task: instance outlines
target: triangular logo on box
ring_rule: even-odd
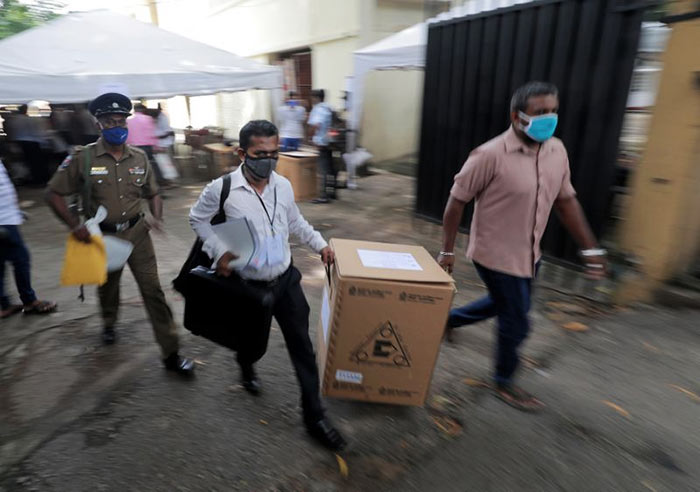
[[[390,321],[386,321],[378,328],[367,337],[363,341],[351,354],[350,358],[352,362],[360,363],[386,365],[397,367],[411,367],[410,357],[406,348],[396,328],[392,325]]]

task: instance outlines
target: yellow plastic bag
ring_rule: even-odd
[[[66,245],[66,250],[61,277],[61,286],[102,285],[107,281],[107,258],[105,244],[102,237],[98,235],[91,235],[91,243],[85,243],[78,240],[72,235],[69,235]]]

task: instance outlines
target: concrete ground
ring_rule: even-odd
[[[300,426],[297,386],[280,332],[274,328],[268,353],[258,366],[265,393],[257,400],[241,390],[232,353],[183,330],[183,352],[197,358],[197,377],[188,382],[164,372],[134,281],[128,273],[122,283],[123,306],[117,346],[101,346],[95,293],[88,289],[85,304],[77,301],[77,289],[57,287],[66,232],[41,202],[39,190],[24,189],[19,192],[29,219],[22,230],[33,255],[34,286],[42,297],[57,300],[61,309],[48,317],[15,317],[0,324],[0,491],[231,491],[345,491],[389,490],[482,491],[559,490],[700,491],[700,334],[697,311],[662,310],[647,306],[625,311],[545,288],[537,290],[532,335],[526,344],[522,383],[548,405],[543,414],[523,414],[498,401],[480,381],[489,379],[493,346],[493,323],[461,328],[452,344],[444,344],[436,367],[431,393],[425,409],[366,404],[327,399],[328,412],[352,443],[341,455],[348,467],[347,477],[341,471],[337,457],[314,444]],[[440,227],[412,217],[415,181],[405,176],[381,174],[361,179],[361,190],[343,192],[333,205],[300,204],[305,216],[326,236],[421,244],[434,253],[439,249]],[[166,193],[167,236],[155,236],[163,285],[179,321],[184,303],[169,287],[194,238],[185,218],[202,185],[192,185]],[[312,311],[311,326],[316,329],[324,271],[316,255],[295,244],[294,255]],[[459,289],[455,303],[463,303],[484,294],[471,266],[461,260],[455,273]],[[583,323],[585,331],[571,331],[571,322]]]

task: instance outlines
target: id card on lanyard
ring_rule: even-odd
[[[262,247],[262,252],[267,258],[260,263],[267,263],[268,266],[276,266],[284,261],[285,249],[284,240],[282,236],[276,234],[274,227],[274,222],[276,217],[277,201],[277,190],[275,187],[274,192],[274,206],[272,216],[270,215],[264,202],[261,196],[256,191],[256,194],[264,210],[270,224],[271,232],[271,236],[267,236]]]

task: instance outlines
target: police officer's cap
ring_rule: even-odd
[[[132,104],[129,98],[119,93],[106,93],[99,96],[90,102],[88,106],[88,109],[93,116],[98,117],[108,114],[122,114],[129,115],[131,112]]]

